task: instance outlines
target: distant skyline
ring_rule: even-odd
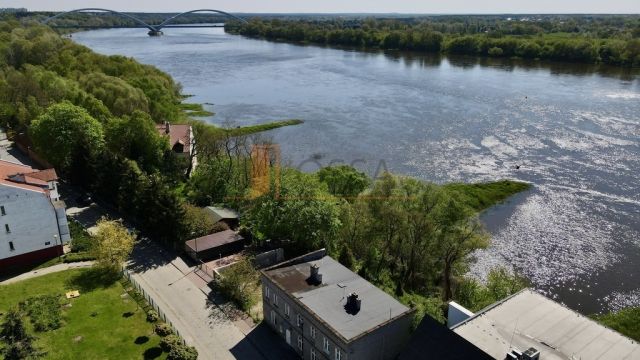
[[[3,0],[0,7],[23,7],[33,11],[39,10],[56,11],[90,7],[108,8],[113,10],[139,12],[175,12],[203,8],[209,8],[231,12],[276,13],[416,13],[439,14],[484,14],[507,13],[629,13],[640,14],[640,0],[529,0],[525,1],[519,0],[504,1],[490,0],[481,1],[461,0],[436,1],[404,0],[391,1],[373,0],[331,0],[315,1],[293,0],[219,0],[215,1],[193,0],[183,0],[170,2],[153,0],[58,0],[54,1],[32,0]]]

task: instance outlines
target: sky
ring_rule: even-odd
[[[640,14],[640,0],[512,0],[508,1],[488,0],[320,0],[313,1],[301,0],[177,0],[170,1],[164,0],[1,0],[0,7],[23,7],[29,10],[67,10],[90,7],[106,8],[119,11],[160,12],[176,12],[204,8],[236,12],[274,13],[449,13],[465,14],[476,13],[627,13]]]

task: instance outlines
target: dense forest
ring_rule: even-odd
[[[595,64],[599,63],[631,67],[640,66],[640,16],[566,16],[539,17],[535,16],[502,17],[494,16],[444,16],[404,19],[337,19],[320,21],[314,20],[286,20],[276,19],[268,20],[252,19],[247,25],[229,21],[225,29],[231,33],[271,40],[371,49],[395,50],[497,57],[515,57],[527,59],[541,59]]]

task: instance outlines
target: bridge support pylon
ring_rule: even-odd
[[[163,35],[163,32],[160,30],[150,30],[148,33],[149,36],[159,36]]]

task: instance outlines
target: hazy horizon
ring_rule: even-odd
[[[61,0],[53,2],[44,2],[40,0],[5,0],[0,7],[26,8],[31,11],[60,11],[92,7],[133,12],[177,12],[203,8],[245,13],[305,13],[314,14],[374,14],[457,15],[518,14],[640,14],[640,0],[615,0],[604,2],[600,0],[570,1],[545,0],[533,1],[507,1],[487,0],[481,4],[468,0],[451,0],[445,3],[431,3],[415,0],[403,0],[392,2],[377,0],[370,1],[362,0],[353,0],[348,2],[336,0],[328,0],[321,2],[306,2],[291,0],[262,1],[254,0],[246,0],[241,2],[228,0],[218,0],[213,5],[210,1],[198,0],[185,0],[175,3],[160,3],[150,0],[141,0],[133,2],[129,0],[113,0],[109,1],[99,0]]]

